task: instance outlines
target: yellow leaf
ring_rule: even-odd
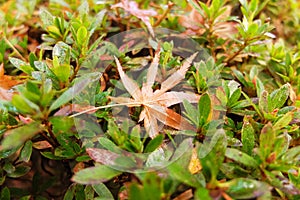
[[[192,152],[192,154],[190,162],[188,168],[191,173],[194,174],[199,173],[197,172],[201,171],[202,167],[199,158],[198,160],[197,150],[195,147]]]

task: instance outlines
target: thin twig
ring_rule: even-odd
[[[18,56],[20,58],[24,61],[26,62],[27,61],[19,52],[14,46],[15,45],[11,44],[11,42],[7,39],[5,35],[4,34],[3,38],[5,42],[9,45]]]
[[[174,3],[169,1],[168,3],[168,7],[165,11],[159,18],[155,23],[153,26],[154,27],[158,26],[163,20],[164,18],[165,20],[165,18],[170,11],[171,9],[175,4]]]

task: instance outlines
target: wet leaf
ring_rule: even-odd
[[[265,194],[266,193],[270,190],[270,186],[267,184],[263,182],[258,181],[251,179],[241,178],[237,178],[226,183],[226,186],[229,187],[227,191],[225,192],[228,194],[232,197],[236,199],[250,199],[259,197]]]

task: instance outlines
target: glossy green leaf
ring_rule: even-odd
[[[254,146],[255,146],[255,131],[252,126],[247,119],[248,118],[244,118],[244,121],[241,133],[242,148],[243,151],[249,155],[252,155]]]
[[[286,84],[284,85],[278,89],[272,92],[269,97],[269,102],[270,100],[269,107],[270,111],[272,111],[277,108],[281,108],[285,103],[289,96],[289,92],[290,88],[289,84]]]
[[[24,145],[21,151],[19,159],[21,161],[28,162],[30,160],[32,152],[32,141],[27,141]]]
[[[149,153],[154,151],[162,144],[164,137],[165,136],[161,134],[157,136],[148,143],[144,151],[144,153]]]
[[[31,168],[30,167],[26,165],[21,164],[17,166],[16,166],[14,171],[10,173],[7,174],[8,177],[14,178],[18,178],[22,176],[23,176],[29,172]]]
[[[252,167],[254,168],[258,167],[258,164],[256,160],[247,154],[240,151],[236,149],[231,148],[227,148],[226,151],[225,156],[231,159],[248,167]]]
[[[238,179],[234,179],[226,183],[226,185],[228,188],[226,192],[228,195],[235,199],[249,199],[256,198],[262,196],[270,190],[270,186],[267,184],[263,182],[257,181],[252,179],[240,178],[236,178]]]
[[[198,107],[199,113],[199,122],[200,124],[198,125],[202,126],[206,123],[210,114],[211,110],[211,101],[209,96],[206,92],[206,94],[202,95],[199,101]]]

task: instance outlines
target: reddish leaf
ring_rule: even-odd
[[[122,8],[126,11],[140,19],[144,22],[152,36],[154,37],[154,33],[150,20],[149,16],[156,16],[157,14],[157,12],[153,10],[147,10],[139,9],[137,3],[133,1],[123,0],[121,0],[121,2],[116,4],[111,7],[114,8],[118,8],[116,7]]]

